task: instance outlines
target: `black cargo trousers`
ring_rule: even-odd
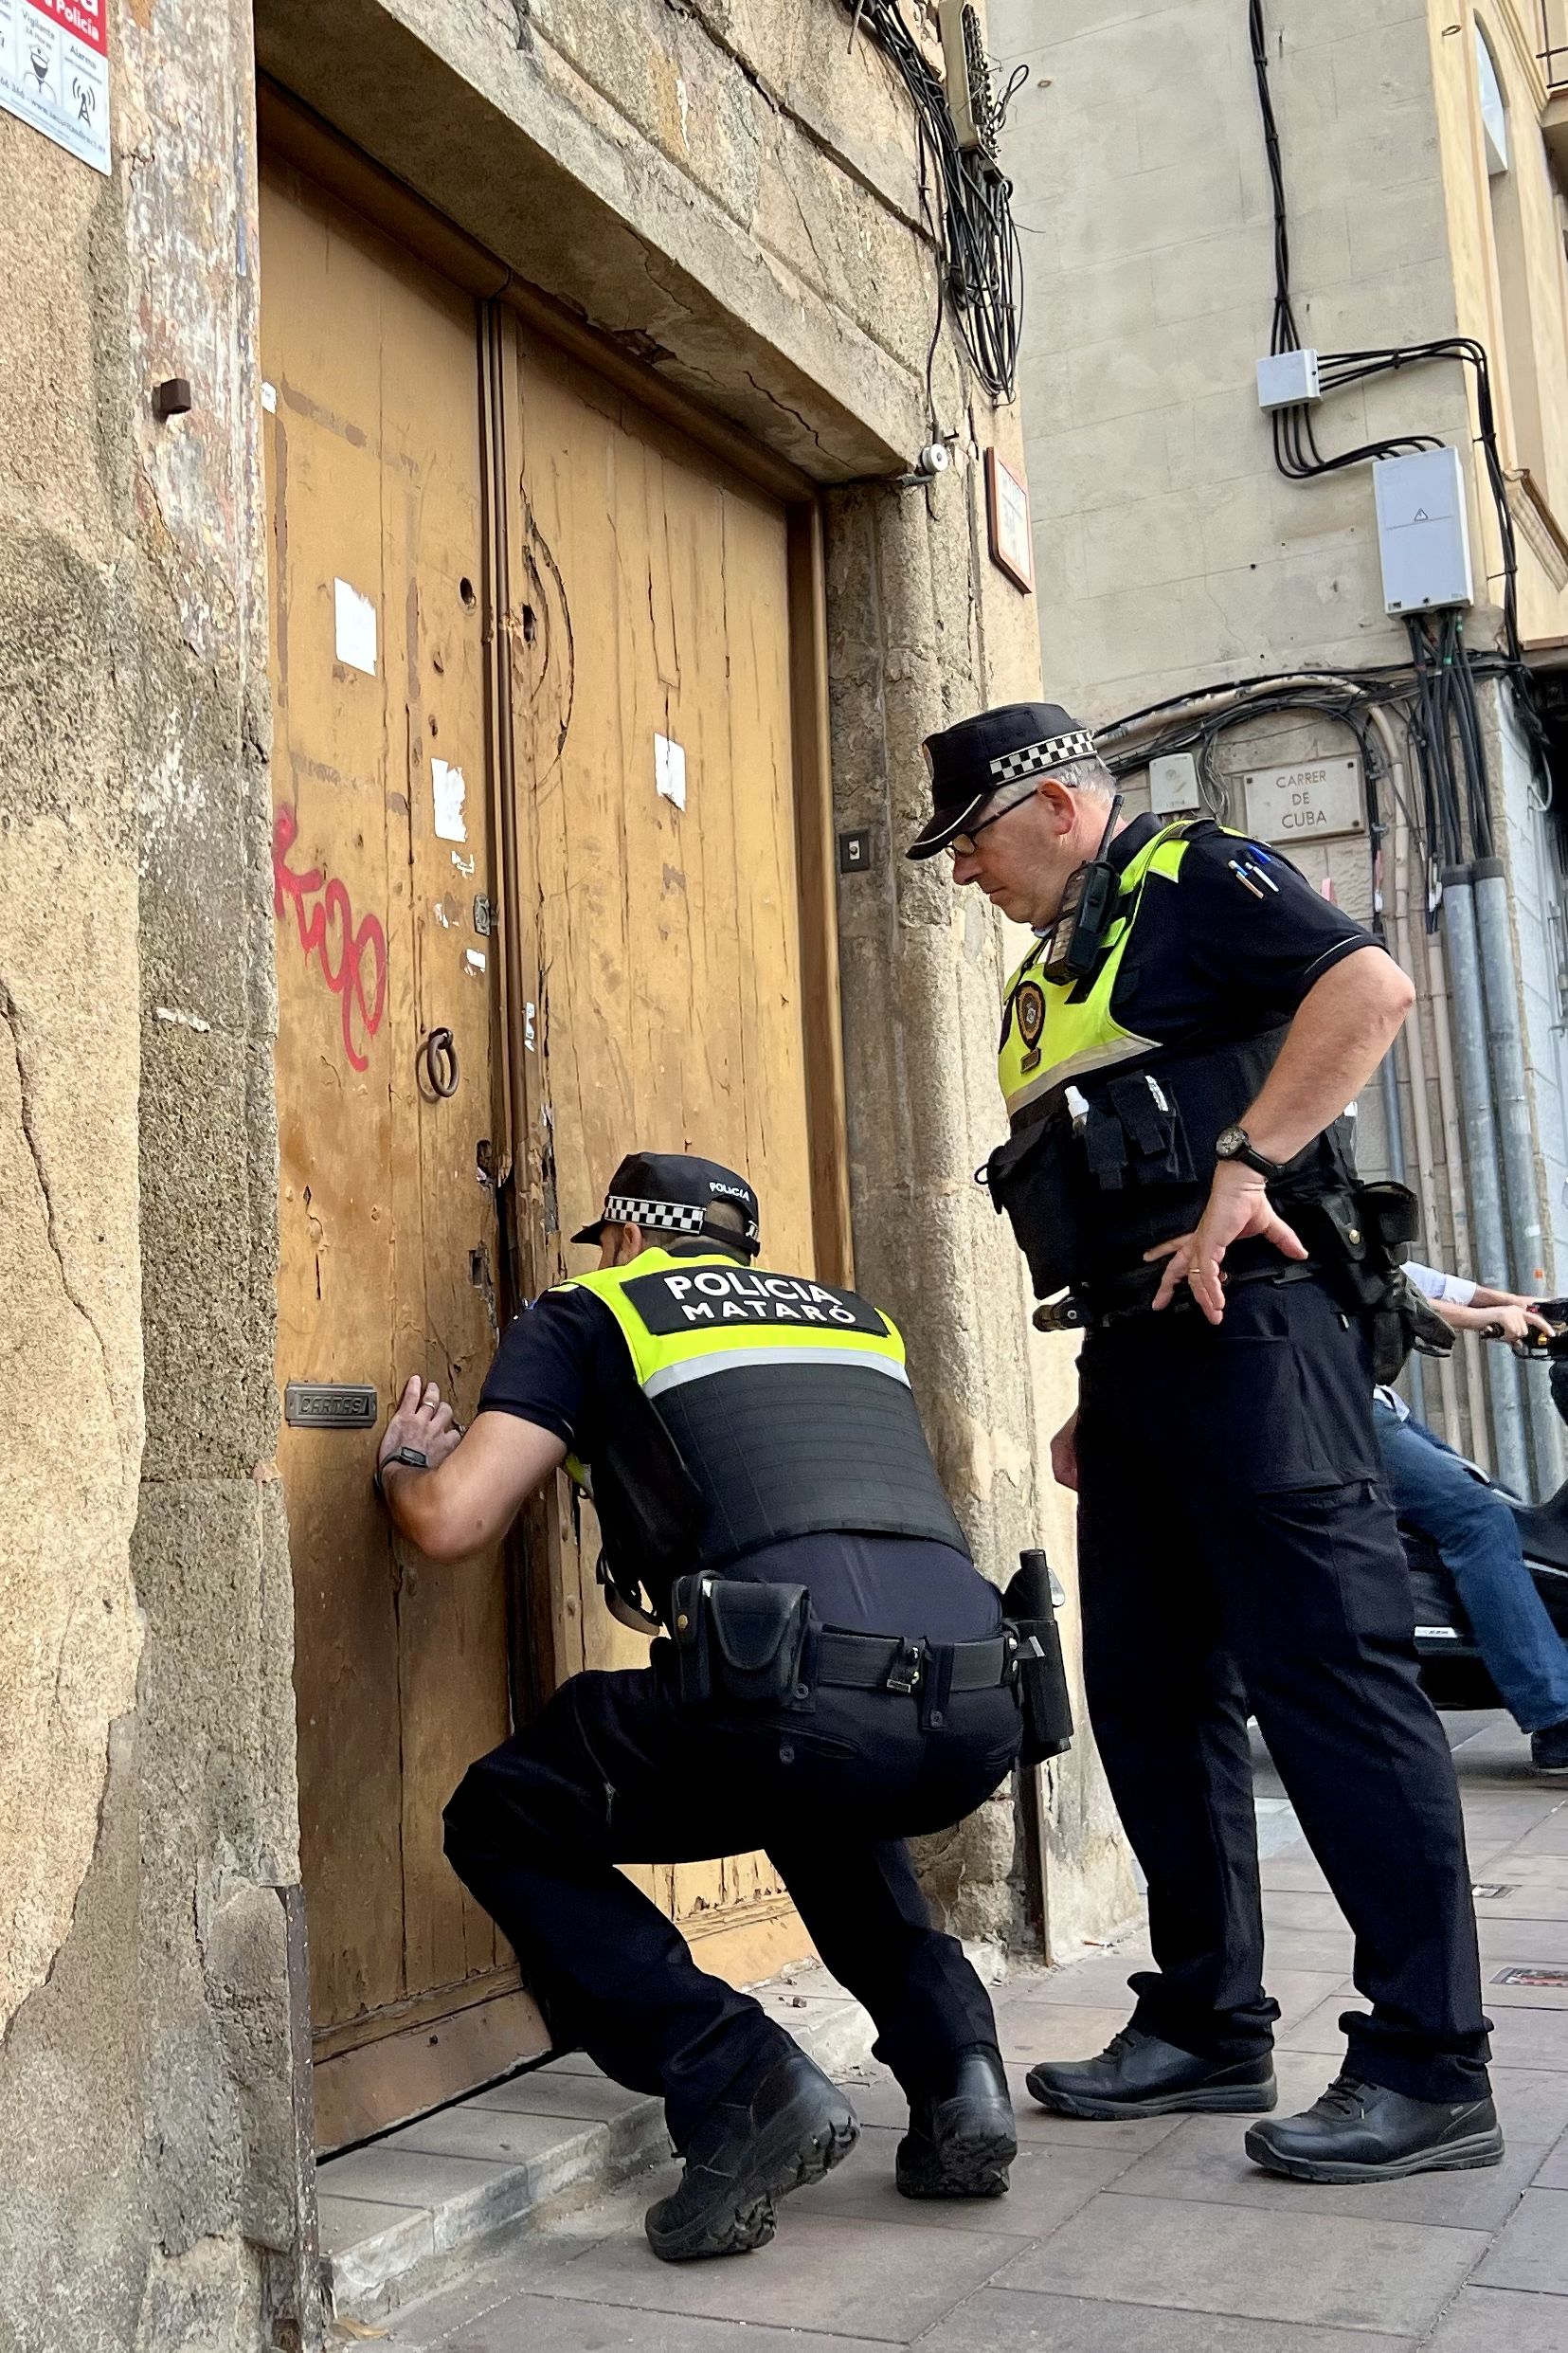
[[[1116,1319],[1094,1330],[1082,1351],[1079,1433],[1080,1566],[1088,1703],[1113,1795],[1146,1879],[1155,1971],[1133,1977],[1136,2024],[1190,2052],[1239,2057],[1268,2047],[1278,2007],[1267,1998],[1248,1716],[1254,1713],[1305,1834],[1355,1935],[1354,1980],[1373,2009],[1345,2015],[1350,2067],[1364,2079],[1417,2098],[1456,2102],[1485,2094],[1488,2047],[1458,1790],[1443,1730],[1417,1681],[1411,1587],[1373,1433],[1367,1342],[1315,1274],[1233,1284],[1219,1329],[1188,1307]]]
[[[934,1929],[902,1838],[951,1826],[989,1796],[1012,1769],[1020,1741],[1019,1710],[1006,1688],[949,1695],[940,1727],[922,1730],[917,1696],[818,1687],[806,1711],[692,1707],[678,1699],[659,1644],[648,1670],[576,1674],[556,1692],[533,1724],[472,1766],[445,1809],[446,1853],[455,1872],[511,1940],[560,2047],[582,2047],[620,2084],[662,2095],[676,2147],[730,2087],[793,2046],[756,2001],[699,1968],[678,1928],[616,1865],[703,1861],[765,1848],[784,1880],[824,1964],[873,2016],[878,2054],[912,2093],[955,2052],[998,2043],[990,1999],[957,1941]]]

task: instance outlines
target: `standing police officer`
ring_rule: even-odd
[[[902,1838],[949,1826],[987,1798],[1015,1765],[1021,1725],[998,1594],[976,1571],[924,1439],[895,1326],[853,1292],[757,1269],[759,1204],[744,1178],[702,1159],[638,1153],[617,1169],[603,1217],[573,1238],[601,1247],[600,1270],[551,1289],[509,1326],[470,1430],[460,1438],[436,1388],[411,1380],[381,1446],[378,1482],[400,1530],[435,1560],[455,1561],[490,1546],[562,1462],[593,1493],[606,1551],[601,1566],[616,1613],[669,1629],[643,1670],[571,1676],[533,1723],[471,1768],[445,1812],[448,1859],[516,1948],[559,2044],[581,2045],[622,2085],[661,2093],[684,2179],[646,2217],[653,2251],[666,2260],[747,2252],[773,2236],[773,2199],[819,2178],[853,2146],[858,2127],[847,2101],[753,2000],[699,1969],[678,1929],[616,1866],[706,1859],[766,1846],[827,1966],[867,2007],[912,2111],[896,2161],[897,2187],[910,2198],[1000,2197],[1017,2142],[990,2000],[958,1943],[932,1928]]]
[[[1355,2181],[1498,2162],[1503,2150],[1489,2091],[1473,1915],[1453,1770],[1437,1720],[1416,1683],[1411,1591],[1371,1428],[1368,1327],[1384,1293],[1376,1190],[1361,1187],[1335,1123],[1391,1045],[1414,999],[1409,981],[1376,944],[1274,853],[1211,822],[1121,821],[1119,796],[1090,738],[1059,706],[1017,705],[987,712],[928,739],[935,812],[909,855],[952,851],[955,876],[1040,935],[1006,989],[1000,1068],[1012,1128],[987,1172],[997,1208],[1007,1209],[1041,1298],[1069,1294],[1056,1321],[1086,1324],[1078,1413],[1053,1443],[1057,1479],[1078,1491],[1085,1666],[1090,1712],[1117,1805],[1146,1875],[1155,1970],[1133,1977],[1133,2019],[1097,2059],[1036,2067],[1029,2089],[1048,2109],[1090,2118],[1273,2109],[1272,2002],[1266,1995],[1248,1716],[1254,1712],[1310,1845],[1356,1934],[1355,1978],[1372,2011],[1347,2014],[1345,2069],[1307,2115],[1253,2127],[1245,2147],[1260,2166],[1307,2180]]]

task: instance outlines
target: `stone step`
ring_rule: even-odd
[[[533,2226],[574,2206],[588,2204],[670,2154],[660,2102],[614,2085],[580,2053],[535,2066],[320,2166],[317,2177],[324,2307],[329,2317],[368,2324],[438,2286],[480,2255],[495,2253]],[[829,2073],[840,2073],[867,2059],[874,2031],[867,2014],[817,1965],[802,1964],[754,1991],[762,2004]]]

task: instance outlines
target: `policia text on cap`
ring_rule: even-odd
[[[701,1971],[672,1923],[615,1865],[706,1859],[766,1846],[827,1966],[872,2012],[882,2055],[909,2092],[911,2128],[897,2151],[897,2186],[911,2198],[996,2197],[1005,2190],[1016,2137],[990,2000],[957,1942],[932,1929],[902,1838],[954,1824],[1004,1781],[1020,1752],[1020,1694],[1041,1699],[1050,1606],[1003,1605],[974,1566],[924,1441],[896,1328],[856,1294],[757,1267],[759,1204],[745,1179],[701,1159],[638,1153],[616,1171],[604,1215],[573,1239],[600,1247],[599,1270],[549,1291],[508,1328],[472,1429],[460,1440],[436,1390],[412,1380],[382,1442],[380,1484],[402,1532],[438,1560],[455,1560],[495,1543],[527,1497],[563,1463],[594,1495],[612,1607],[658,1631],[648,1668],[572,1676],[532,1724],[471,1769],[445,1812],[448,1858],[516,1947],[560,2046],[583,2046],[620,2083],[660,2094],[686,2175],[646,2218],[654,2252],[670,2260],[747,2251],[772,2236],[774,2197],[819,2176],[855,2143],[856,2121],[843,2097],[753,2000]],[[1029,1710],[1038,1753],[1065,1746]]]
[[[1416,1680],[1412,1599],[1371,1423],[1372,1343],[1388,1335],[1391,1255],[1406,1246],[1408,1195],[1359,1185],[1341,1115],[1377,1068],[1414,1002],[1410,983],[1383,950],[1269,848],[1205,820],[1123,823],[1115,787],[1088,737],[1058,706],[1019,704],[985,713],[929,739],[934,812],[910,855],[951,849],[954,877],[1040,934],[1006,989],[999,1067],[1012,1131],[991,1158],[987,1179],[1058,1322],[1085,1324],[1078,1413],[1054,1443],[1056,1476],[1077,1490],[1086,1673],[1091,1716],[1121,1815],[1146,1875],[1155,1968],[1135,1977],[1131,2026],[1096,2060],[1036,2067],[1029,2087],[1048,2108],[1086,2117],[1273,2109],[1272,2001],[1266,1996],[1248,1720],[1254,1713],[1312,1848],[1356,1936],[1356,1982],[1371,2012],[1348,2014],[1345,2072],[1307,2116],[1253,2126],[1245,2145],[1259,2165],[1311,2180],[1363,2181],[1501,2158],[1455,1777],[1443,1735]]]

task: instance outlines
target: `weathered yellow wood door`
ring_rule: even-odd
[[[282,1248],[277,1370],[289,1403],[280,1449],[295,1566],[301,1816],[321,2145],[355,2138],[497,2072],[542,2039],[509,1950],[443,1861],[440,1810],[467,1765],[509,1731],[505,1584],[494,1557],[437,1571],[393,1540],[369,1488],[379,1422],[408,1372],[423,1368],[469,1418],[496,1340],[497,1237],[493,1175],[502,1134],[486,667],[484,478],[476,306],[297,174],[269,168],[262,186],[262,329],[275,721],[274,907],[278,968]]]
[[[766,1263],[814,1271],[791,709],[788,550],[785,510],[593,375],[514,327],[508,440],[510,643],[516,720],[518,888],[526,939],[519,1167],[531,1170],[541,1282],[591,1262],[562,1239],[599,1205],[614,1165],[631,1148],[698,1151],[745,1170],[760,1192]],[[804,1932],[765,1858],[634,1873],[696,1940],[702,1964],[747,1982],[808,1949]],[[594,1589],[595,1542],[587,1531],[579,1553],[563,1535],[555,1574],[557,1669],[640,1663],[646,1648],[608,1619]]]

